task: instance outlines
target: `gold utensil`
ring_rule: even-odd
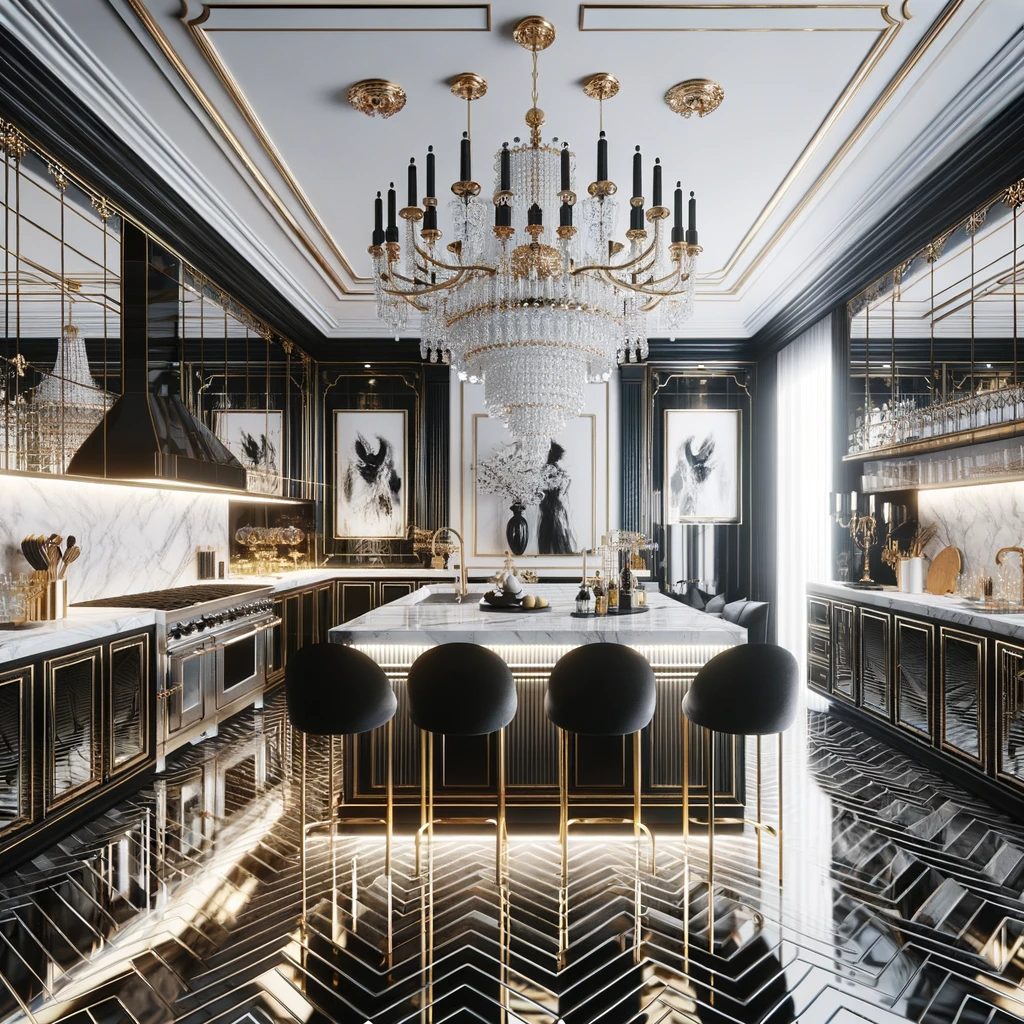
[[[65,552],[62,558],[62,563],[59,570],[57,579],[61,579],[65,577],[66,572],[68,565],[77,560],[81,553],[80,548],[76,545],[72,544]],[[69,538],[70,541],[75,538]]]
[[[57,576],[57,569],[61,556],[60,546],[56,544],[49,544],[46,551],[47,561],[48,565],[47,574],[50,581],[56,580]]]

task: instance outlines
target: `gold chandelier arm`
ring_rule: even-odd
[[[603,274],[608,283],[624,288],[639,294],[648,295],[661,298],[665,298],[683,294],[688,290],[685,287],[678,289],[663,291],[655,290],[645,285],[634,284],[620,281],[613,278],[607,271]],[[688,279],[688,275],[684,275],[682,279],[684,281]]]
[[[653,299],[640,307],[640,311],[645,313],[653,311],[665,299],[665,295]]]
[[[574,276],[588,271],[611,272],[627,270],[639,264],[648,258],[655,250],[655,244],[653,241],[650,246],[635,258],[622,264],[613,266],[596,264],[592,265],[586,265],[575,269],[571,271]]]
[[[422,257],[431,263],[443,269],[456,273],[467,271],[478,271],[489,276],[495,276],[497,272],[495,268],[482,265],[466,265],[460,264],[454,265],[448,264],[435,258],[431,254],[414,244],[415,251]]]
[[[407,292],[399,289],[390,289],[385,287],[381,289],[387,294],[399,296],[404,298],[415,297],[426,294],[450,289],[462,283],[463,272],[459,271],[452,279],[448,281],[422,287],[411,292]],[[467,267],[464,272],[469,272],[475,268]]]

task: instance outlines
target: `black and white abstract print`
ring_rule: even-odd
[[[281,454],[283,447],[283,413],[273,410],[228,410],[215,413],[215,430],[219,438],[247,471],[247,489],[255,493],[282,494],[283,479]]]
[[[691,522],[734,522],[739,520],[739,412],[735,410],[671,410],[666,413],[665,443],[666,447],[665,485],[666,523]]]
[[[342,538],[392,538],[404,536],[406,530],[405,491],[405,417],[404,411],[384,412],[345,411],[336,413],[337,472],[336,485],[336,536]]]

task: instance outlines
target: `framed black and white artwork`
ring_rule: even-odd
[[[596,415],[585,414],[570,421],[551,439],[543,461],[533,468],[527,494],[522,494],[529,531],[523,557],[577,557],[582,550],[596,546],[597,475],[596,470]],[[473,416],[472,454],[473,478],[472,504],[474,545],[472,555],[499,559],[509,547],[506,528],[511,516],[512,495],[487,485],[484,469],[516,464],[514,443],[501,421],[477,412]],[[519,466],[519,475],[525,475]]]
[[[405,410],[335,410],[335,539],[403,538],[406,534],[409,486],[406,461],[407,414]]]
[[[741,410],[686,409],[682,410],[666,410],[664,436],[664,477],[663,484],[665,524],[684,523],[739,523],[741,519]]]
[[[283,493],[283,412],[271,410],[225,410],[214,412],[214,432],[247,471],[247,490],[254,493],[279,495]]]

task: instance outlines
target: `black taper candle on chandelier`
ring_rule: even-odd
[[[608,180],[608,154],[606,133],[602,130],[599,135],[597,147],[597,181],[604,181]]]
[[[671,243],[681,243],[685,242],[685,234],[683,226],[683,194],[681,186],[681,181],[678,181],[674,192],[674,219],[671,237]]]
[[[385,241],[385,234],[383,228],[383,205],[382,194],[378,190],[374,204],[374,229],[372,235],[372,244],[375,246],[383,245]]]
[[[662,186],[662,168],[660,162],[660,158],[656,158],[653,171],[652,202],[652,207],[661,207],[663,191]]]
[[[417,188],[417,171],[414,158],[411,158],[408,169],[408,198],[407,207],[415,207],[418,205]]]
[[[693,191],[691,190],[688,208],[688,228],[686,234],[686,243],[692,245],[698,244],[698,235],[696,227],[696,202]]]
[[[510,163],[510,152],[506,141],[503,145],[500,155],[500,165],[499,188],[502,192],[510,191],[511,178]],[[505,203],[495,205],[495,227],[511,227],[512,207]]]
[[[463,133],[460,149],[460,180],[465,181],[471,180],[471,151],[468,131]]]
[[[392,181],[388,191],[388,223],[385,237],[385,241],[389,243],[399,243],[399,238],[396,210],[397,205],[396,198],[396,190]]]
[[[631,203],[630,216],[630,230],[643,230],[644,214],[642,206],[642,161],[640,146],[636,146],[633,158],[633,199],[641,202],[636,204]]]
[[[435,157],[432,145],[428,147],[426,161],[426,182],[425,209],[423,221],[423,230],[437,231],[437,225],[435,166]],[[427,198],[435,200],[431,203],[426,202]]]
[[[570,155],[568,143],[563,143],[560,155],[560,191],[569,191],[571,187],[570,182]]]
[[[500,190],[505,191],[509,191],[511,187],[510,154],[508,143],[503,143],[500,158]]]

